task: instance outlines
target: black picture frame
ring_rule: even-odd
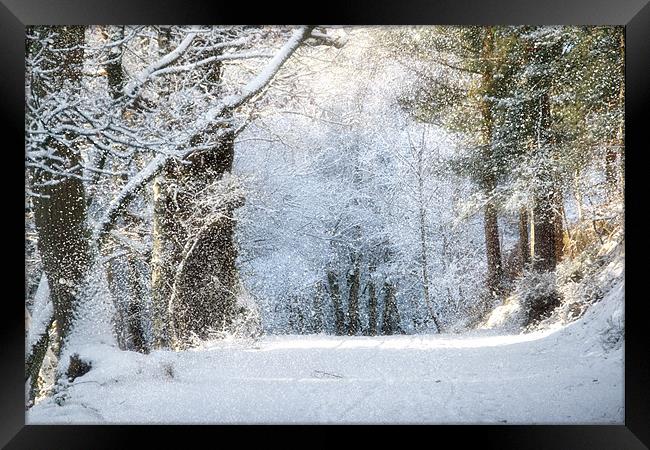
[[[1,174],[5,184],[2,197],[10,222],[2,244],[15,243],[14,250],[5,252],[6,270],[0,347],[2,365],[0,443],[10,449],[70,449],[131,448],[141,436],[149,440],[155,434],[159,442],[169,444],[178,439],[188,446],[187,436],[225,439],[224,433],[240,427],[206,426],[45,426],[25,425],[23,369],[24,357],[23,285],[20,276],[7,272],[12,268],[19,272],[18,262],[24,249],[18,237],[24,234],[20,218],[24,207],[20,193],[20,171],[25,159],[19,149],[24,149],[24,26],[35,24],[188,24],[203,23],[226,24],[300,24],[304,23],[378,25],[435,24],[475,24],[624,25],[626,30],[626,96],[625,231],[633,244],[626,247],[626,258],[641,261],[643,230],[638,225],[647,203],[643,189],[645,123],[643,113],[650,102],[650,0],[399,0],[351,1],[335,0],[302,5],[288,3],[284,6],[271,1],[264,6],[242,2],[151,0],[0,0],[0,107],[4,131],[1,137],[4,158],[10,158]],[[420,427],[418,435],[432,446],[450,438],[453,446],[462,448],[471,443],[481,448],[518,449],[641,449],[650,446],[650,411],[648,350],[644,346],[646,298],[642,297],[643,263],[633,263],[626,266],[625,424],[618,426],[535,426],[450,426]],[[342,445],[327,427],[309,427],[315,436],[302,445],[323,444]],[[381,438],[388,433],[399,431],[402,438],[415,436],[401,427],[373,427],[371,435]],[[273,431],[286,431],[287,427],[256,426],[257,435],[265,438]],[[240,440],[249,434],[238,432]],[[406,445],[416,445],[409,438]]]

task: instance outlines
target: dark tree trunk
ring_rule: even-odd
[[[69,332],[80,295],[80,289],[92,261],[87,225],[86,194],[80,171],[73,171],[73,175],[59,175],[43,169],[35,169],[33,173],[34,191],[39,195],[33,199],[35,223],[38,231],[38,249],[42,259],[49,285],[54,308],[58,345],[65,340]],[[44,36],[50,36],[52,40],[44,51],[46,58],[43,69],[53,71],[49,75],[50,89],[55,91],[64,89],[64,83],[68,82],[71,89],[78,89],[81,78],[85,26],[73,26],[71,27],[39,27]],[[52,137],[48,137],[44,146],[63,162],[64,169],[78,168],[81,160],[78,150],[69,147]],[[34,83],[32,87],[34,96],[41,97],[47,93],[45,87]],[[66,138],[71,141],[75,136],[68,134]],[[52,48],[66,50],[53,53]]]
[[[497,185],[495,174],[492,170],[495,163],[492,146],[493,142],[493,122],[492,101],[488,98],[492,94],[494,82],[494,37],[492,28],[488,27],[484,37],[481,55],[484,65],[482,76],[482,87],[484,94],[481,104],[482,129],[484,152],[483,156],[488,165],[487,171],[482,174],[482,188],[488,199],[485,206],[484,217],[484,229],[487,263],[487,290],[492,298],[500,296],[503,290],[503,270],[499,234],[497,208],[491,198]]]
[[[148,353],[148,349],[145,337],[143,324],[144,316],[143,306],[146,287],[142,283],[136,261],[132,255],[127,255],[129,282],[131,286],[131,294],[129,301],[127,312],[127,327],[131,349],[143,353]]]
[[[114,323],[114,331],[117,343],[119,349],[124,350],[128,350],[128,340],[126,327],[125,325],[127,312],[123,302],[125,295],[123,283],[124,279],[123,275],[120,271],[120,265],[121,261],[117,258],[112,258],[106,263],[105,270],[108,286],[112,297],[115,308],[115,314],[113,319]]]
[[[519,220],[518,227],[519,235],[518,250],[519,254],[520,268],[523,269],[529,264],[530,260],[530,245],[528,231],[529,224],[528,223],[528,212],[525,207],[522,207],[519,212]]]
[[[554,210],[554,200],[552,194],[547,193],[544,195],[538,195],[535,202],[534,213],[534,228],[535,232],[534,245],[534,251],[535,257],[533,263],[533,269],[540,272],[554,271],[557,263],[557,243],[556,214]]]
[[[65,176],[42,168],[31,169],[32,189],[38,195],[33,198],[35,224],[38,235],[38,249],[50,290],[50,295],[53,305],[53,320],[28,356],[26,362],[26,377],[32,377],[29,402],[38,388],[38,376],[45,354],[50,343],[49,334],[50,327],[54,325],[54,335],[53,350],[58,356],[66,341],[73,324],[77,308],[82,299],[82,289],[93,260],[92,250],[89,243],[90,234],[87,225],[87,204],[85,188],[79,170],[81,159],[77,148],[70,148],[57,137],[49,136],[44,143],[44,150],[51,152],[58,161],[59,171],[69,171]],[[39,34],[39,39],[27,47],[27,54],[31,54],[32,46],[42,46],[43,61],[40,74],[34,77],[30,85],[31,97],[26,101],[39,100],[51,93],[77,94],[82,76],[83,50],[85,26],[43,27],[29,27],[29,31]],[[64,136],[66,141],[73,141],[76,136],[69,132]],[[47,82],[39,77],[47,77]]]
[[[209,330],[224,330],[230,326],[235,316],[236,295],[238,278],[236,267],[237,252],[234,241],[234,229],[235,223],[232,216],[237,203],[224,204],[222,217],[187,236],[184,243],[181,265],[177,268],[170,305],[174,314],[173,320],[176,337],[182,340],[192,334],[205,339]],[[179,167],[181,171],[176,181],[182,185],[186,183],[192,189],[183,200],[183,207],[189,215],[194,203],[191,197],[212,183],[222,178],[224,174],[231,171],[234,154],[234,137],[230,135],[222,140],[219,148],[211,149],[210,153],[189,157],[190,165]]]
[[[493,298],[499,296],[502,292],[503,271],[500,244],[498,222],[496,207],[490,202],[485,205],[484,218],[484,231],[486,247],[487,263],[488,272],[487,277],[488,289]]]
[[[315,333],[321,333],[323,330],[323,285],[321,281],[318,281],[315,286],[314,298],[313,315],[313,324],[312,328]]]
[[[110,94],[113,99],[117,99],[122,96],[122,92],[124,85],[124,75],[122,65],[122,54],[123,50],[122,45],[115,45],[109,49],[109,61],[106,65],[107,80]],[[124,37],[124,26],[109,26],[107,31],[110,42],[115,43],[121,41]]]
[[[397,306],[395,295],[395,288],[393,284],[389,282],[385,282],[384,287],[385,297],[384,302],[383,319],[381,327],[381,334],[385,335],[402,334],[401,323],[400,325],[401,320]]]
[[[360,263],[358,255],[355,259],[353,271],[348,276],[347,282],[349,287],[348,306],[348,315],[349,319],[347,331],[348,335],[355,335],[359,333],[361,328],[359,309],[360,270]]]
[[[59,343],[65,340],[69,332],[80,295],[80,289],[92,260],[89,245],[89,234],[86,224],[86,214],[85,191],[81,180],[69,177],[62,180],[57,184],[37,188],[37,194],[48,197],[38,197],[34,198],[35,221],[38,231],[38,248],[44,265],[44,269],[47,276],[54,308],[54,314]],[[54,149],[57,156],[67,154],[70,164],[75,159],[68,150],[50,140],[50,149]],[[51,181],[53,177],[47,172],[42,172],[35,175],[36,183]]]
[[[185,237],[185,233],[176,214],[178,207],[171,182],[174,177],[173,164],[170,160],[166,166],[163,174],[154,180],[153,191],[153,210],[152,283],[151,281],[153,314],[153,344],[154,348],[168,347],[170,343],[170,326],[169,305],[175,273],[175,268],[179,266]]]
[[[335,331],[337,335],[345,335],[345,325],[344,316],[341,299],[340,290],[336,273],[331,270],[327,270],[327,275],[330,297],[331,297],[334,309],[335,321]]]
[[[156,180],[154,188],[154,237],[152,283],[155,316],[154,325],[156,346],[181,345],[190,336],[207,338],[210,332],[224,330],[230,326],[236,314],[237,277],[233,211],[242,203],[234,201],[223,205],[222,217],[204,225],[199,230],[186,228],[188,219],[196,208],[197,194],[232,170],[234,155],[234,133],[227,133],[214,148],[196,152],[186,158],[187,164],[169,164],[165,173]],[[207,81],[219,84],[222,69],[218,63],[207,69]],[[168,28],[163,28],[159,37],[162,50],[168,50],[171,35]],[[200,146],[207,136],[197,135],[190,143],[194,146]]]
[[[371,336],[375,336],[377,333],[377,312],[378,314],[377,305],[377,295],[374,281],[373,276],[375,269],[374,265],[369,266],[369,271],[370,277],[367,285],[368,293],[368,305],[369,315],[368,334]]]
[[[558,242],[558,220],[562,220],[558,210],[561,199],[557,190],[557,184],[551,168],[543,168],[538,175],[538,186],[534,202],[534,254],[533,269],[540,272],[554,271],[558,261],[558,246],[562,244]],[[551,144],[551,135],[550,131],[551,121],[550,99],[549,94],[545,92],[540,99],[540,113],[538,129],[538,151],[546,153],[546,158],[550,158],[550,152],[546,147]]]

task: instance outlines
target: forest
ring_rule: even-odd
[[[27,26],[25,38],[25,406],[35,423],[220,422],[466,422],[621,422],[623,417],[624,163],[625,36],[623,27],[613,26],[94,26]],[[561,417],[517,407],[507,416],[510,404],[469,412],[459,396],[468,385],[456,384],[439,396],[446,374],[458,380],[471,373],[486,389],[475,395],[490,405],[489,386],[504,374],[537,371],[554,376],[531,405],[550,391],[555,402],[565,398],[556,380],[575,380],[574,408]],[[377,391],[397,402],[424,389],[433,399],[409,404],[411,414],[379,407],[387,403],[367,397]],[[175,383],[198,382],[221,409],[197,396],[170,393]],[[348,390],[370,393],[338,412],[336,403]],[[130,413],[116,401],[148,386],[154,394],[136,394]],[[522,380],[493,388],[499,393],[530,389]],[[267,387],[266,414],[249,397]],[[305,389],[301,396],[272,405],[292,389]],[[155,412],[165,401],[184,412]],[[361,360],[376,370],[370,382]],[[304,377],[323,383],[308,390]],[[396,378],[400,388],[388,393]],[[276,378],[260,378],[266,370]]]

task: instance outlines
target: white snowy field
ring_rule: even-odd
[[[207,344],[200,348],[182,352],[158,351],[148,355],[122,351],[107,345],[90,345],[79,350],[82,356],[92,361],[92,371],[74,381],[65,392],[61,407],[51,398],[42,401],[26,413],[29,424],[62,423],[139,423],[191,424],[196,423],[444,423],[519,424],[523,423],[566,424],[621,424],[624,419],[624,386],[623,345],[612,351],[604,349],[602,334],[608,327],[608,318],[622,315],[624,287],[622,278],[600,302],[592,306],[582,318],[564,327],[528,334],[499,335],[493,330],[460,335],[399,336],[383,337],[269,336],[254,342],[231,341]]]

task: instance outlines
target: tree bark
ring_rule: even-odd
[[[355,256],[353,265],[353,269],[349,275],[347,280],[349,289],[348,304],[348,315],[349,319],[347,331],[348,335],[355,335],[359,333],[361,328],[359,309],[360,270],[360,264],[359,257]]]
[[[93,259],[89,242],[90,235],[87,226],[87,208],[85,188],[78,171],[76,175],[60,175],[38,168],[33,170],[34,191],[39,195],[33,198],[35,223],[38,233],[38,247],[50,288],[57,334],[57,349],[64,342],[68,335],[74,319],[74,314],[81,295],[80,289]],[[68,26],[64,27],[38,27],[43,35],[51,38],[44,49],[45,60],[41,69],[51,71],[48,89],[38,83],[32,83],[32,94],[38,98],[46,95],[48,90],[78,89],[81,80],[85,26]],[[63,162],[64,170],[80,166],[81,158],[77,149],[68,147],[54,137],[48,137],[44,146]],[[76,137],[69,132],[66,137],[69,142]]]
[[[537,195],[534,210],[534,224],[535,232],[533,269],[540,272],[554,271],[557,263],[557,240],[556,215],[554,208],[555,202],[552,194],[547,193],[544,195]]]
[[[400,323],[401,321],[395,298],[395,288],[392,282],[386,281],[384,284],[384,290],[385,294],[384,303],[383,318],[381,328],[381,334],[386,335],[401,334],[402,331]]]
[[[554,271],[558,261],[558,253],[559,239],[558,228],[558,215],[561,222],[561,216],[558,210],[561,200],[556,181],[551,169],[542,167],[537,176],[538,185],[534,201],[534,224],[535,232],[533,269],[540,272]],[[537,136],[538,146],[537,151],[546,152],[546,158],[551,158],[550,153],[546,147],[551,144],[550,132],[551,120],[550,99],[547,91],[540,98],[540,106]]]
[[[503,270],[501,256],[498,221],[496,208],[492,202],[488,202],[485,207],[484,216],[484,231],[486,247],[487,263],[488,272],[487,275],[487,283],[489,292],[495,297],[502,293]]]
[[[84,284],[94,256],[89,242],[90,234],[87,225],[87,197],[80,170],[81,157],[77,148],[67,146],[76,136],[68,131],[64,136],[49,135],[45,141],[42,149],[52,154],[58,161],[59,168],[51,164],[52,159],[43,161],[46,167],[31,168],[32,188],[37,195],[33,198],[34,217],[38,238],[37,247],[43,263],[43,269],[47,278],[53,307],[52,321],[26,359],[26,378],[32,377],[30,392],[30,402],[38,387],[38,376],[49,345],[58,357],[67,340],[74,321],[77,308],[82,299]],[[80,88],[84,52],[85,26],[65,26],[61,27],[37,26],[29,28],[29,32],[35,32],[40,37],[28,47],[26,53],[30,55],[33,46],[41,46],[43,60],[37,74],[31,73],[30,94],[26,101],[39,101],[51,94],[75,96]],[[54,326],[54,342],[50,343],[49,330]]]
[[[524,269],[528,265],[530,261],[530,245],[528,231],[528,212],[526,208],[522,207],[519,212],[519,220],[518,224],[519,238],[518,247],[520,265],[520,269]]]
[[[377,296],[376,292],[375,283],[373,279],[373,275],[375,270],[374,264],[369,267],[369,279],[367,287],[368,289],[368,305],[369,315],[368,334],[371,336],[375,336],[377,333],[377,312],[378,314],[377,305]]]
[[[487,288],[492,297],[496,297],[502,294],[503,268],[500,244],[497,208],[492,198],[497,182],[493,169],[493,117],[491,101],[488,96],[492,94],[494,79],[494,65],[492,61],[494,53],[494,38],[492,28],[488,27],[484,37],[481,57],[484,65],[482,73],[482,86],[483,96],[481,103],[482,128],[484,153],[483,158],[488,161],[488,171],[482,174],[482,186],[488,200],[485,205],[484,218],[484,230],[487,264]]]
[[[417,152],[418,200],[418,208],[420,235],[420,259],[422,278],[423,294],[426,307],[430,317],[434,322],[438,333],[441,331],[439,323],[431,301],[428,270],[428,259],[427,254],[428,245],[426,229],[426,213],[424,193],[424,134],[422,142]]]
[[[148,353],[149,351],[145,337],[143,323],[144,318],[143,303],[144,305],[145,287],[142,283],[136,261],[132,255],[127,255],[127,259],[129,282],[131,290],[127,312],[127,327],[131,349],[141,353]]]
[[[174,270],[180,263],[180,257],[182,250],[182,242],[185,238],[184,233],[179,221],[175,216],[176,212],[175,200],[171,185],[166,181],[173,178],[172,164],[170,160],[166,166],[163,174],[154,180],[153,193],[154,210],[153,215],[152,275],[151,287],[152,291],[153,321],[153,347],[158,348],[168,347],[170,343],[170,319],[168,311],[174,277]]]
[[[335,321],[335,333],[338,335],[345,335],[345,325],[344,316],[341,299],[340,290],[336,274],[333,270],[328,270],[327,275],[330,297],[331,297],[334,309]]]
[[[323,330],[323,285],[321,281],[318,281],[315,286],[314,298],[313,315],[313,331],[316,333],[321,333]]]
[[[234,134],[230,132],[223,137],[218,145],[206,151],[200,151],[188,156],[185,164],[168,163],[164,174],[156,179],[154,187],[154,236],[152,281],[154,312],[155,346],[160,347],[181,344],[192,335],[205,340],[211,331],[220,331],[228,328],[234,319],[238,276],[235,263],[237,255],[233,237],[234,231],[234,222],[231,218],[236,204],[224,205],[223,218],[212,222],[199,231],[187,228],[187,221],[195,207],[198,193],[231,171],[234,157]],[[221,78],[221,64],[215,64],[208,69],[207,80],[217,85]],[[170,38],[168,30],[163,29],[160,42],[163,49]],[[199,146],[204,140],[204,135],[196,135],[192,141],[192,146]]]
[[[210,331],[227,329],[235,317],[236,294],[238,278],[236,266],[237,253],[234,241],[234,209],[240,204],[236,203],[224,203],[223,215],[220,219],[210,223],[196,235],[187,234],[183,246],[182,263],[176,268],[175,281],[169,305],[173,312],[174,335],[181,340],[192,335],[207,339]],[[224,174],[231,171],[234,155],[234,137],[230,133],[218,147],[205,154],[192,155],[188,158],[190,165],[180,166],[176,182],[191,189],[180,192],[177,188],[175,196],[182,194],[180,209],[184,212],[177,211],[174,217],[177,220],[190,215],[195,203],[194,196],[210,184],[222,178]],[[188,246],[193,250],[187,252]]]
[[[109,61],[106,65],[106,69],[109,92],[113,99],[117,99],[123,95],[124,81],[124,75],[122,65],[122,56],[123,50],[122,45],[114,45],[109,51]],[[107,32],[110,42],[112,43],[120,41],[124,38],[124,26],[109,26]]]

